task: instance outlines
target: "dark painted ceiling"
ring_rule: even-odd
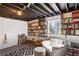
[[[49,17],[58,15],[64,13],[72,11],[77,10],[79,9],[79,3],[1,3],[0,6],[0,15],[1,17],[5,17],[19,20],[27,21],[39,18],[45,17]],[[22,15],[18,15],[17,13],[18,11],[22,11]]]

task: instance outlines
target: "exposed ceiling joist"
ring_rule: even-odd
[[[55,7],[51,5],[54,3],[49,4],[51,3],[44,3],[53,13],[51,14],[56,14],[57,16],[57,10],[54,10],[56,9],[52,7]]]
[[[33,4],[31,5],[33,6],[45,14],[51,16],[51,15],[41,9]]]
[[[68,11],[69,12],[70,12],[69,3],[67,3]]]
[[[30,7],[30,9],[39,14],[46,17],[47,15],[38,11],[39,10],[35,10],[35,8]]]
[[[61,14],[60,5],[59,7],[58,3],[55,3],[56,7],[59,11],[60,15]]]
[[[24,11],[26,8],[26,6],[24,6],[23,9]]]
[[[9,4],[7,5],[10,5],[19,9],[21,10],[23,9],[19,7],[14,5],[14,4],[7,3]]]
[[[41,7],[42,6],[49,11],[49,12],[55,14],[53,15],[57,15],[47,7],[44,3],[40,3]]]
[[[30,7],[31,3],[28,3],[27,7]]]
[[[39,17],[39,15],[36,15],[36,13],[34,14],[32,11],[30,14],[29,11],[23,10],[25,12],[23,13],[25,19],[27,19],[25,17],[27,15],[27,12],[30,18],[34,19],[33,18],[36,18]],[[7,8],[7,11],[8,9],[14,9],[7,6],[3,6]],[[10,10],[11,12],[7,12],[8,15],[9,13],[12,14],[12,11]],[[11,4],[10,5],[15,7],[15,5]],[[13,12],[14,15],[16,15],[18,17],[18,15],[14,14],[15,12]],[[23,16],[21,16],[22,18]],[[17,6],[16,6],[17,7]],[[16,9],[15,10],[16,10]],[[27,17],[28,17],[28,16]],[[41,17],[41,16],[40,17]]]
[[[75,11],[77,8],[77,2],[75,5]]]
[[[68,4],[65,3],[65,5],[67,12],[69,11],[68,8]]]
[[[46,17],[47,16],[31,8],[30,9],[36,13]]]
[[[23,20],[24,22],[24,19],[28,18],[26,17],[22,17],[18,16],[17,18],[17,14],[15,14],[9,11],[4,9],[5,10],[1,10],[0,8],[0,16],[5,17],[16,19]]]
[[[25,11],[27,10],[24,10],[21,8],[23,14],[21,15],[23,16],[27,16],[28,18],[27,14],[28,12]],[[8,10],[8,8],[12,9],[11,12],[17,13],[18,9],[17,12],[15,8],[13,11],[13,8],[11,8],[7,6],[6,6]],[[9,5],[16,7],[17,8],[19,7],[12,4]]]
[[[28,8],[30,12],[32,12],[30,13],[32,17],[33,16],[34,18],[37,18],[37,17],[42,17],[41,15],[33,11],[33,10],[30,9],[29,7],[30,7],[31,3],[29,4],[29,6],[27,5],[27,6],[23,4],[20,4],[23,5],[25,8],[23,10],[25,10],[26,8]],[[32,15],[31,13],[33,13]],[[34,15],[36,15],[34,16]],[[30,10],[31,10],[31,11]],[[36,17],[35,17],[36,16]]]
[[[6,14],[16,15],[16,14],[10,11],[6,10],[6,11],[1,8],[0,7],[0,11]]]
[[[27,8],[36,13],[40,15],[38,16],[42,15],[43,16],[47,16],[43,14],[42,14],[35,10],[31,8],[29,7],[31,6],[27,7]],[[19,3],[24,6],[26,5]]]
[[[14,9],[4,5],[3,4],[1,8],[3,9],[1,10],[5,10],[10,13],[11,11],[11,13],[16,14],[18,10]]]
[[[27,6],[21,3],[18,3],[23,6],[23,10],[25,10]]]
[[[24,5],[23,4],[24,8],[23,10],[27,12],[29,12],[30,11],[29,15],[34,17],[34,18],[38,17],[42,17],[36,13],[35,13],[29,10],[28,11],[24,10],[28,7]]]
[[[51,13],[41,5],[37,3],[34,4],[34,5],[40,8],[44,11],[51,15],[51,16],[55,16],[53,15],[55,14]]]

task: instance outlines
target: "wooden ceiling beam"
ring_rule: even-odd
[[[77,2],[75,5],[75,10],[77,10]]]
[[[54,13],[52,14],[56,15],[48,6],[43,3],[38,3],[51,13]]]
[[[32,5],[32,6],[41,11],[44,15],[48,15],[51,16],[51,15],[44,11],[40,8],[36,6],[33,4]]]
[[[57,4],[59,3],[55,3],[56,6],[59,11],[60,15],[61,13],[61,9],[59,5]]]
[[[68,13],[69,9],[68,11],[68,5],[69,4],[65,3],[66,10]]]
[[[29,7],[31,6],[27,7],[26,5],[26,8],[27,8],[40,16],[43,15],[41,16],[46,16],[38,12],[31,8]],[[21,5],[25,6],[25,5],[20,3]]]

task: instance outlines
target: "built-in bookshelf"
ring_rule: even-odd
[[[72,20],[74,27],[74,31],[75,35],[79,35],[79,10],[75,11],[73,11],[72,14]]]
[[[62,15],[61,19],[62,17],[61,24],[61,34],[62,34],[66,35],[64,34],[71,35],[79,35],[79,10],[77,11],[75,11],[67,13],[62,14]]]
[[[46,37],[47,35],[47,26],[45,18],[39,18],[41,19],[31,20],[33,21],[28,21],[28,35],[31,36]]]

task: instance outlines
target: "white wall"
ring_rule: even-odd
[[[65,38],[65,35],[61,35],[61,30],[60,30],[60,34],[58,34],[56,35],[56,34],[52,34],[53,35],[49,34],[49,29],[48,29],[48,37],[55,37],[56,38],[66,39],[72,42],[79,43],[79,36],[67,35],[67,38]],[[57,20],[57,19],[61,19],[61,16],[59,15],[54,17],[49,17],[49,18],[46,18],[47,21],[48,22],[52,20],[53,21],[53,19],[56,19]],[[60,26],[61,29],[61,26]],[[48,24],[49,25],[49,23]],[[48,28],[50,28],[48,27]]]
[[[11,19],[7,18],[0,17],[0,49],[8,47],[15,45],[17,45],[18,39],[18,34],[22,34],[25,33],[27,35],[28,34],[27,31],[28,27],[27,29],[27,22],[22,21],[18,20]],[[5,44],[3,44],[4,36],[5,33],[7,36],[7,43]]]

